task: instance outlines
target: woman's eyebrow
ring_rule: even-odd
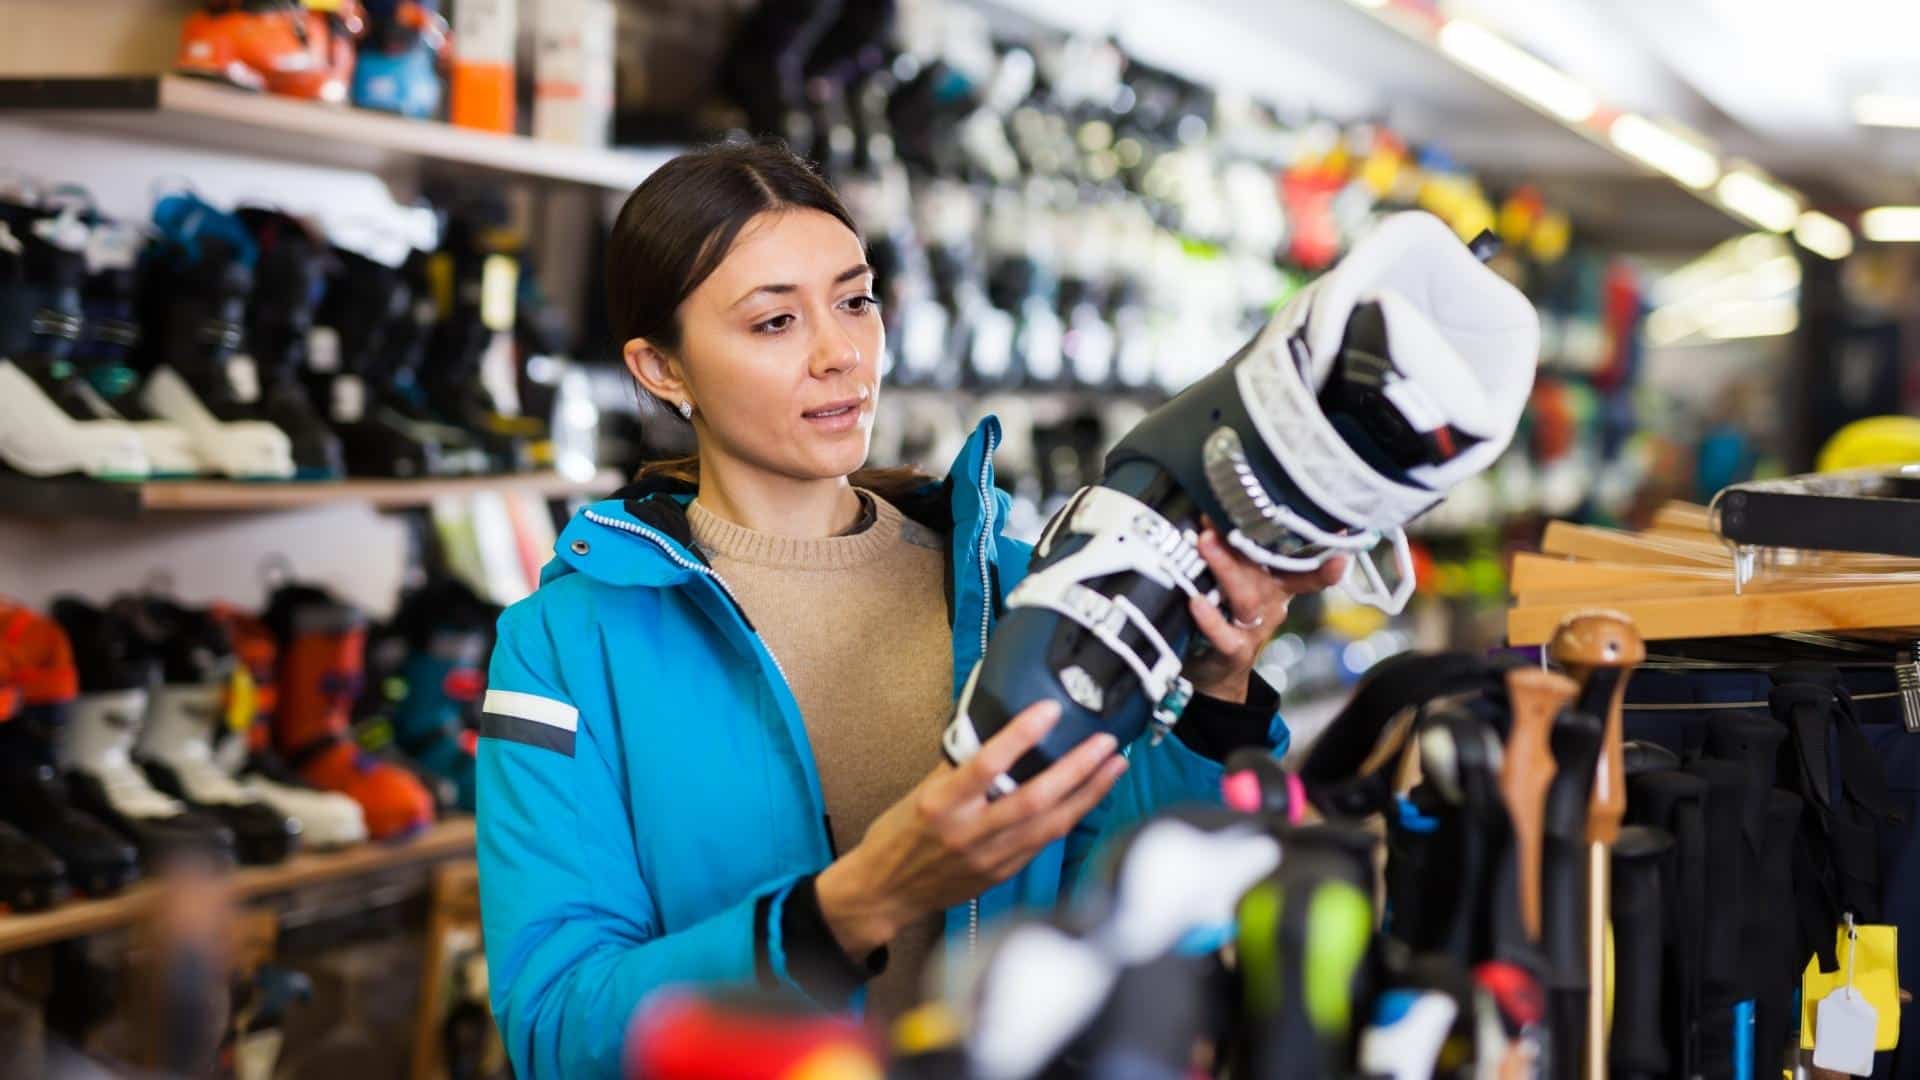
[[[729,307],[737,307],[761,293],[775,294],[789,294],[797,291],[799,286],[789,283],[770,283],[757,286],[740,297]],[[867,264],[861,263],[842,271],[834,280],[834,284],[841,284],[872,273],[871,267]]]

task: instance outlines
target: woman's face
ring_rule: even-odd
[[[688,399],[696,405],[703,459],[719,457],[797,481],[844,477],[862,467],[868,454],[884,339],[881,315],[872,296],[873,280],[859,238],[831,215],[810,208],[762,214],[742,229],[724,262],[680,305],[681,347],[677,367]]]

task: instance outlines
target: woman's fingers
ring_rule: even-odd
[[[1272,609],[1278,606],[1283,614],[1286,595],[1266,570],[1232,550],[1210,523],[1199,539],[1198,548],[1222,593],[1221,607],[1244,628],[1250,629],[1266,625]]]
[[[1015,792],[992,803],[980,817],[978,824],[981,835],[986,835],[1047,812],[1082,786],[1117,750],[1117,741],[1112,734],[1101,733],[1089,737],[1073,750],[1042,772],[1023,783]]]
[[[947,810],[955,810],[985,798],[996,778],[1010,770],[1015,763],[1041,740],[1060,718],[1062,708],[1058,702],[1048,699],[1031,705],[1014,716],[1008,724],[985,742],[972,759],[952,773],[940,789]]]
[[[1216,653],[1237,662],[1256,648],[1255,631],[1244,630],[1230,623],[1218,607],[1202,596],[1190,598],[1189,609],[1197,627]]]
[[[1002,879],[1016,872],[1041,849],[1064,836],[1105,798],[1130,765],[1124,756],[1115,755],[1105,760],[1095,772],[1065,797],[1043,812],[1023,820],[991,837],[986,844],[996,860],[995,874]]]

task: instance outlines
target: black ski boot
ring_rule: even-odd
[[[287,434],[269,421],[263,408],[259,371],[244,347],[246,306],[253,289],[257,249],[240,220],[186,194],[163,197],[154,213],[157,236],[142,259],[139,310],[143,333],[137,358],[146,375],[141,400],[153,412],[186,430],[197,456],[214,471],[233,478],[290,479],[295,473],[292,444]]]
[[[65,885],[95,898],[119,892],[139,876],[137,854],[122,836],[70,802],[70,793],[55,768],[54,745],[66,723],[75,692],[74,658],[65,634],[50,620],[20,607],[0,610],[0,680],[18,691],[19,706],[15,715],[0,725],[0,819],[24,831],[64,864]]]
[[[158,665],[128,619],[121,611],[97,609],[75,598],[56,600],[53,613],[75,643],[81,690],[58,751],[75,804],[119,831],[136,844],[149,871],[180,858],[223,865],[232,863],[233,833],[214,818],[190,811],[184,804],[156,790],[131,758],[148,706],[148,689],[158,678]]]
[[[215,762],[214,739],[224,724],[224,700],[236,660],[225,628],[209,614],[155,598],[145,598],[138,627],[151,635],[146,644],[162,662],[161,682],[149,691],[149,712],[135,752],[156,788],[226,826],[234,835],[240,861],[250,864],[276,863],[286,858],[296,848],[300,829],[293,819],[256,799]]]
[[[313,400],[324,403],[327,415],[343,444],[347,469],[351,475],[410,478],[451,473],[438,432],[393,408],[383,375],[389,327],[409,306],[397,270],[350,251],[336,249],[336,266],[317,319],[320,328],[315,338],[316,368],[308,373]]]
[[[314,407],[300,376],[308,365],[308,345],[316,308],[325,285],[326,244],[303,223],[284,212],[244,207],[237,214],[260,249],[248,322],[248,338],[261,384],[261,412],[290,437],[298,479],[332,480],[346,475],[341,442]]]

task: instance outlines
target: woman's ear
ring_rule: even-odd
[[[677,363],[642,337],[627,341],[623,351],[623,359],[628,370],[643,389],[675,406],[680,402],[688,399],[688,391]]]

